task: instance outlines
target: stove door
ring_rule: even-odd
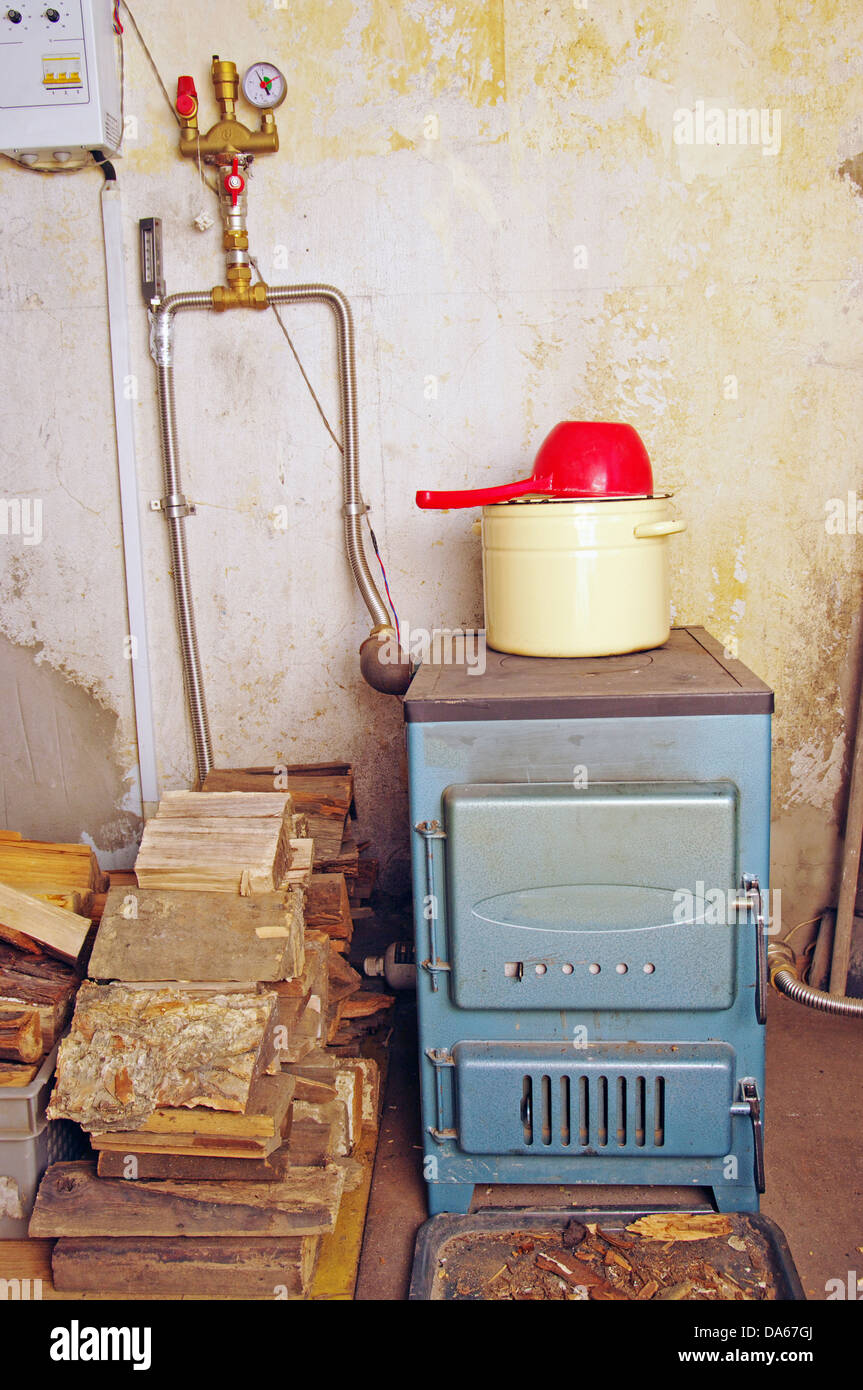
[[[576,1050],[570,1045],[491,1042],[467,1042],[454,1045],[458,1145],[464,1152],[480,1154],[568,1154],[719,1157],[730,1152],[735,1052],[725,1043],[658,1044],[595,1044]]]
[[[449,787],[445,793],[447,923],[453,1002],[465,1009],[712,1010],[729,1008],[734,998],[738,932],[749,930],[747,912],[736,910],[738,793],[733,784],[620,784],[575,789],[568,785],[469,784]]]

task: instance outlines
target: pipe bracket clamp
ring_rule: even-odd
[[[369,512],[370,509],[363,500],[358,503],[345,503],[342,509],[342,513],[345,518],[350,517],[361,517]]]
[[[196,515],[196,505],[188,501],[183,494],[172,494],[160,499],[152,499],[150,503],[151,510],[163,512],[168,519],[181,519],[191,515]]]

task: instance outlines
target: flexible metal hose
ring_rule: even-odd
[[[213,301],[210,292],[184,292],[167,296],[153,312],[151,350],[157,369],[157,386],[165,494],[162,504],[169,528],[174,593],[186,691],[194,741],[198,778],[202,783],[212,766],[212,747],[198,644],[185,535],[185,518],[189,509],[182,490],[177,431],[173,359],[174,313],[188,309],[213,309]],[[392,633],[391,618],[372,577],[363,546],[361,523],[366,509],[360,491],[354,325],[349,301],[338,289],[320,282],[268,288],[268,301],[277,305],[315,300],[328,304],[336,317],[343,466],[343,506],[346,548],[353,577],[373,620],[375,634]],[[384,665],[383,674],[390,675],[390,668]]]
[[[791,949],[782,942],[770,944],[768,948],[768,960],[771,970],[771,981],[775,988],[795,1002],[822,1012],[848,1017],[863,1017],[863,999],[834,995],[806,984],[800,979]]]
[[[176,311],[189,308],[212,308],[212,299],[208,292],[174,294],[162,302],[154,317],[153,332],[153,352],[157,369],[157,389],[165,496],[163,506],[168,524],[174,594],[184,679],[194,743],[198,778],[202,783],[212,766],[212,747],[198,644],[185,534],[186,500],[183,493],[178,449],[173,359],[173,316]]]

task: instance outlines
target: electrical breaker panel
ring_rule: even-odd
[[[0,151],[25,164],[42,169],[62,169],[88,162],[91,149],[111,157],[119,151],[122,135],[122,97],[110,0],[13,0],[13,8],[0,1]]]

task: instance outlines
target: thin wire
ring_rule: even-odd
[[[287,328],[276,305],[270,302],[270,307],[274,313],[281,330],[290,348],[300,372],[326,429],[341,454],[344,452],[342,443],[334,431],[310,380]],[[365,515],[374,550],[380,567],[386,592],[396,625],[397,637],[400,643],[400,630],[398,614],[389,588],[388,577],[373,528],[366,511]],[[250,254],[249,259],[260,282],[265,283],[256,258]]]
[[[142,47],[174,118],[180,127],[181,121],[148,46],[143,36],[127,0],[117,0],[122,3],[124,9]]]
[[[399,646],[401,646],[400,633],[400,624],[396,608],[390,590],[386,570],[379,549],[376,537],[367,513],[366,514],[366,519],[372,542],[373,547],[379,563],[388,600],[392,611],[396,626],[396,633]]]
[[[808,926],[820,921],[824,913],[819,913],[818,916],[798,924],[789,931],[782,939],[784,941],[789,941],[793,935],[804,927]]]
[[[334,431],[306,372],[292,339],[276,305],[271,302],[270,306],[287,341],[305,383],[326,429],[339,451],[343,453],[342,443]],[[256,258],[250,255],[249,259],[260,282],[265,283]]]

